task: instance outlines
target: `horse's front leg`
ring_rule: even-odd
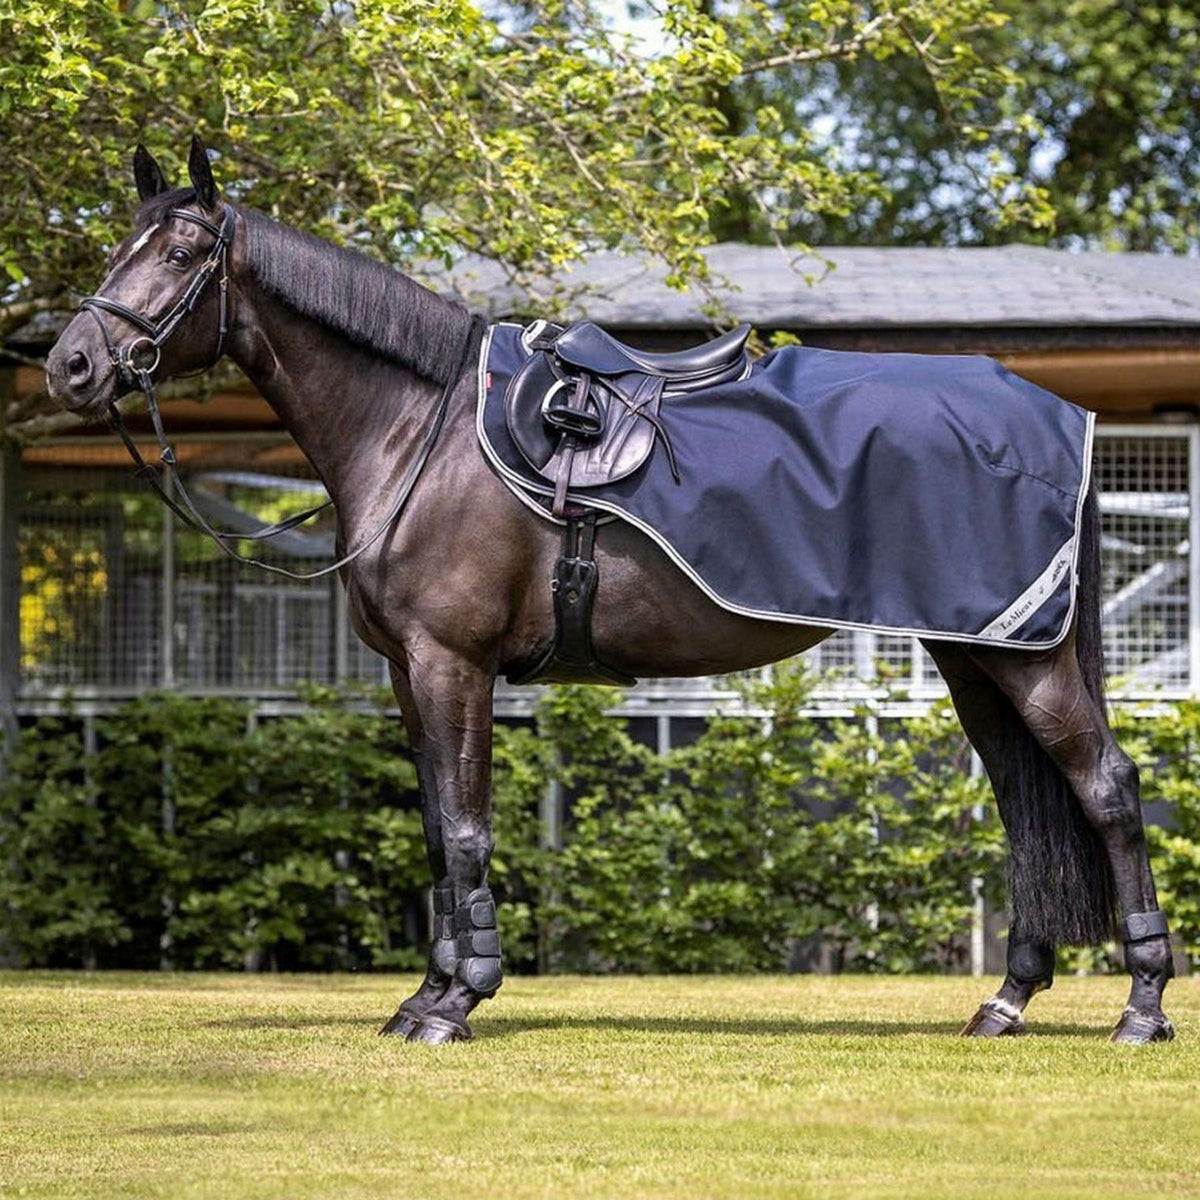
[[[407,1033],[408,1041],[443,1043],[471,1038],[467,1016],[481,1000],[494,994],[502,982],[500,949],[495,904],[486,880],[492,845],[490,796],[493,674],[442,647],[425,645],[410,653],[407,676],[409,695],[420,724],[419,762],[424,762],[423,792],[427,794],[425,826],[441,902],[429,976],[412,1000],[424,1009]]]
[[[407,675],[401,667],[393,663],[390,668],[392,687],[403,717],[417,772],[425,843],[433,881],[433,924],[430,953],[425,978],[415,992],[401,1003],[396,1012],[382,1028],[379,1034],[405,1037],[414,1030],[420,1020],[444,995],[452,982],[455,966],[452,889],[448,878],[438,803],[438,791],[430,748]]]

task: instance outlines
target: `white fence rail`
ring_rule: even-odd
[[[173,517],[121,468],[88,464],[92,449],[80,443],[48,443],[27,459],[19,517],[21,584],[20,704],[27,710],[45,709],[67,696],[98,704],[156,687],[247,695],[286,706],[303,682],[388,681],[384,662],[358,642],[349,628],[340,584],[326,580],[298,583],[241,569],[190,531],[176,529]],[[1105,637],[1112,687],[1118,696],[1171,698],[1200,692],[1200,580],[1193,554],[1200,528],[1200,427],[1193,425],[1101,426],[1097,436],[1095,472],[1103,517]],[[832,674],[822,702],[831,712],[886,688],[920,704],[943,692],[936,670],[915,637],[849,631],[832,637],[808,655],[815,669]],[[223,505],[266,520],[310,503],[321,488],[299,472],[264,467],[282,448],[279,439],[225,441],[207,436],[193,441],[189,470],[197,483]],[[700,717],[731,696],[728,680],[650,681],[623,695],[620,710],[632,716]],[[328,551],[328,524],[293,538],[287,562],[301,566]],[[500,686],[497,711],[514,717],[529,712],[534,693]]]

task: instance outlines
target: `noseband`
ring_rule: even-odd
[[[311,572],[294,572],[280,566],[237,553],[228,542],[265,540],[297,527],[333,504],[332,499],[255,532],[224,531],[213,528],[190,497],[178,471],[177,456],[167,440],[152,375],[161,362],[161,348],[186,316],[194,311],[211,280],[219,274],[220,319],[216,351],[210,363],[192,375],[210,369],[223,357],[228,328],[228,257],[236,222],[236,211],[227,205],[221,226],[185,209],[169,209],[167,216],[187,220],[211,233],[217,239],[183,295],[161,320],[155,323],[122,303],[96,294],[81,301],[80,309],[89,312],[99,325],[109,357],[122,386],[143,392],[160,450],[160,462],[174,484],[170,491],[164,488],[158,469],[145,461],[125,424],[116,399],[109,403],[108,416],[135,464],[134,475],[147,481],[165,504],[190,527],[209,536],[224,553],[235,560],[301,581],[328,575],[351,562],[376,542],[397,518],[412,491],[443,426],[452,393],[483,324],[479,317],[473,317],[457,364],[444,387],[434,418],[386,516],[364,542],[333,564]],[[110,312],[144,334],[119,350],[97,310]],[[154,352],[152,360],[138,361],[145,346]]]

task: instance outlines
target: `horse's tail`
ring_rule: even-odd
[[[1058,768],[1034,738],[1016,712],[1009,705],[1004,734],[1007,768],[997,797],[1010,843],[1009,887],[1013,934],[1022,939],[1059,944],[1091,945],[1109,940],[1115,926],[1115,890],[1105,846]],[[1088,693],[1103,710],[1105,695],[1101,622],[1100,517],[1094,486],[1085,500],[1081,522],[1075,632],[1076,654]]]

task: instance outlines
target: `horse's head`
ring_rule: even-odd
[[[108,274],[96,293],[85,301],[48,356],[46,370],[49,392],[61,405],[84,416],[97,416],[119,396],[149,381],[211,366],[223,352],[227,320],[227,259],[236,213],[219,198],[205,148],[194,136],[189,161],[191,188],[171,190],[155,159],[139,144],[133,161],[140,204],[133,232],[110,253]]]

